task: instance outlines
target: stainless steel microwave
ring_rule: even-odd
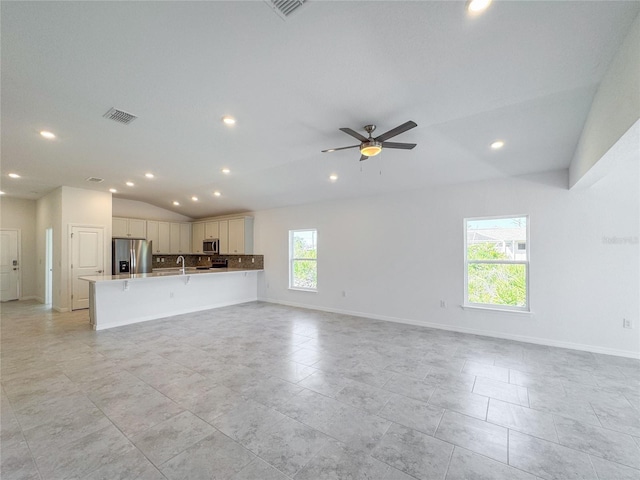
[[[206,254],[218,254],[219,252],[219,239],[207,239],[203,241],[203,253]]]

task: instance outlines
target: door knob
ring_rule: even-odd
[[[99,270],[97,271],[95,272],[97,273],[103,273],[103,270]]]

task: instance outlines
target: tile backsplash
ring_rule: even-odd
[[[216,255],[194,254],[184,254],[186,267],[193,267],[210,265],[210,259],[227,259],[229,268],[238,268],[250,270],[260,269],[264,268],[264,255]],[[173,268],[178,267],[177,260],[179,255],[162,255],[153,255],[153,268]],[[160,261],[164,258],[164,262]]]

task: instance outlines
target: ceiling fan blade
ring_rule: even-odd
[[[376,141],[381,142],[385,142],[386,140],[398,135],[404,132],[417,126],[416,122],[410,121],[405,123],[386,132],[375,138]]]
[[[363,161],[369,159],[369,157],[364,155],[361,155],[360,161]]]
[[[361,146],[359,145],[354,145],[352,146],[343,147],[337,148],[327,149],[322,151],[322,153],[332,152],[342,150],[354,148]]]
[[[382,145],[383,148],[400,149],[404,149],[409,150],[414,148],[417,144],[413,143],[407,143],[387,142],[383,142]]]
[[[339,129],[340,130],[357,139],[362,142],[366,142],[370,140],[368,138],[349,128],[344,127]]]

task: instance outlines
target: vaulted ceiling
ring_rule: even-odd
[[[469,16],[462,1],[309,1],[283,21],[265,1],[221,2],[1,2],[1,39],[2,189],[7,195],[36,199],[60,185],[102,190],[117,189],[116,196],[151,203],[195,218],[242,211],[568,168],[598,84],[640,8],[640,3],[608,1],[495,1],[483,15]],[[387,150],[361,163],[357,149],[323,154],[320,150],[358,143],[337,129],[346,126],[362,132],[364,124],[377,124],[379,134],[411,119],[419,126],[394,139],[419,144],[413,151]],[[102,117],[113,106],[139,117],[127,126]],[[497,138],[506,141],[503,149],[494,152],[489,146]],[[57,134],[55,140],[46,140],[38,134],[43,129]],[[229,128],[220,119],[231,114],[238,122]],[[85,181],[89,176],[105,178],[100,184]],[[9,172],[21,174],[19,180],[6,177]]]

